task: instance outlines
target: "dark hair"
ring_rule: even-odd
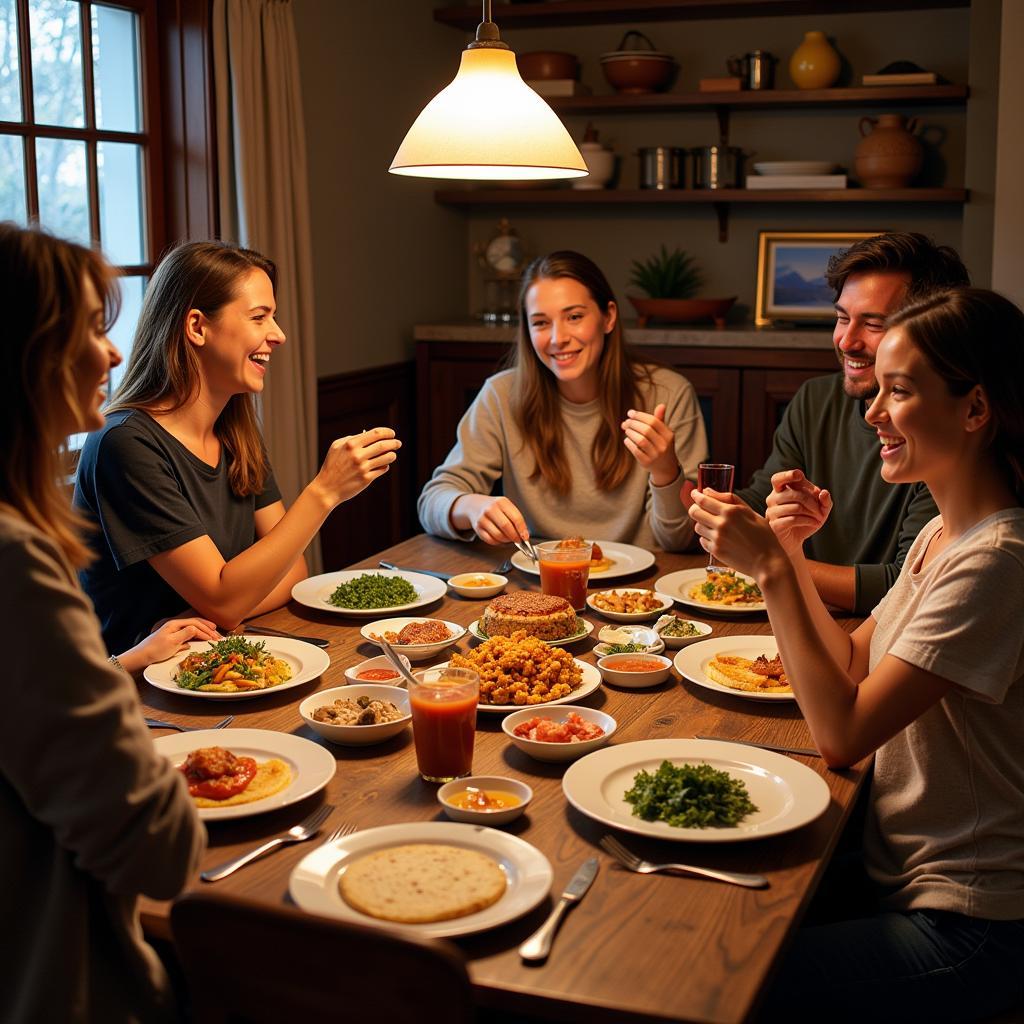
[[[578,252],[562,250],[534,260],[523,273],[519,297],[519,321],[517,341],[506,364],[517,370],[512,400],[512,414],[536,461],[530,479],[542,478],[556,493],[565,494],[571,490],[571,475],[564,451],[563,426],[556,379],[538,359],[531,341],[526,306],[527,291],[541,279],[570,278],[585,286],[604,316],[616,299],[604,274],[594,262]],[[620,316],[606,336],[598,365],[601,423],[590,451],[597,488],[605,492],[619,487],[630,473],[634,461],[621,442],[620,423],[629,409],[639,404],[638,378],[653,386],[650,368],[634,360],[627,351],[620,320]]]
[[[997,293],[982,289],[960,288],[934,295],[903,308],[887,320],[887,328],[899,327],[944,381],[953,395],[964,396],[977,384],[984,390],[991,412],[990,442],[993,453],[1006,472],[1008,481],[1019,502],[1024,504],[1024,403],[1020,390],[1024,375],[1024,313],[1013,303]]]
[[[837,302],[848,277],[861,273],[907,273],[910,278],[904,298],[904,302],[914,302],[936,291],[969,286],[970,282],[968,272],[955,250],[947,246],[939,246],[921,233],[893,232],[878,235],[862,240],[830,258],[826,274],[826,280]]]
[[[120,299],[115,273],[99,253],[51,235],[36,227],[25,229],[6,222],[0,225],[0,300],[5,316],[0,342],[4,365],[12,371],[13,382],[0,405],[0,502],[50,537],[76,569],[88,564],[92,556],[80,537],[85,524],[71,507],[64,482],[68,469],[61,457],[68,415],[81,426],[84,420],[77,396],[77,364],[88,343],[88,311],[83,288],[88,277],[104,305],[106,326],[116,319]]]
[[[122,381],[107,412],[130,408],[177,410],[194,399],[199,389],[199,357],[186,337],[186,323],[190,310],[197,309],[211,319],[235,298],[240,280],[255,269],[265,272],[276,290],[276,268],[273,262],[257,252],[222,241],[185,242],[167,253],[156,269],[146,291],[128,364]],[[215,424],[215,432],[228,453],[231,488],[239,497],[262,492],[268,469],[253,395],[236,393],[228,402]]]

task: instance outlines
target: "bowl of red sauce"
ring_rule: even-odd
[[[562,705],[549,706],[537,705],[514,712],[504,717],[501,728],[516,747],[539,761],[561,763],[573,761],[605,745],[616,731],[617,723],[613,717],[601,711],[584,706]]]
[[[364,660],[345,670],[346,681],[350,684],[374,683],[385,685],[404,687],[405,683],[401,675],[392,665],[386,656],[381,655]],[[410,668],[410,660],[403,655],[399,655],[406,667]]]
[[[605,682],[615,686],[633,689],[652,687],[665,681],[669,676],[673,661],[660,655],[645,653],[630,653],[603,656],[598,660],[597,665]]]

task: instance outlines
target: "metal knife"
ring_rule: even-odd
[[[518,951],[522,959],[528,961],[541,961],[547,958],[556,932],[563,916],[570,905],[579,902],[588,890],[598,871],[599,863],[596,858],[588,858],[579,868],[561,895],[560,899],[543,925],[519,947]]]
[[[250,624],[243,624],[240,628],[241,633],[272,636],[304,642],[322,648],[326,648],[331,644],[329,640],[317,637],[297,635],[267,627]]]
[[[743,739],[697,735],[695,738],[705,740],[712,740],[735,743],[777,752],[812,757],[822,757],[817,750],[811,748],[793,747],[761,743]]]
[[[446,582],[451,579],[452,574],[448,574],[424,569],[413,569],[398,566],[385,560],[380,560],[379,566],[386,569],[401,571],[413,572],[437,578]]]

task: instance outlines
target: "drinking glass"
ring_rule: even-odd
[[[408,685],[417,764],[422,778],[431,782],[445,782],[471,775],[477,708],[479,697],[479,674],[471,669],[442,666],[416,671],[413,675],[415,682]]]
[[[698,488],[702,491],[709,488],[720,492],[731,493],[733,489],[735,466],[730,464],[708,463],[701,463],[698,467]],[[716,564],[714,556],[710,552],[707,567],[708,571],[720,571],[727,567]]]
[[[567,548],[562,541],[548,541],[536,545],[542,593],[566,599],[577,612],[585,609],[592,550],[592,543],[586,542]]]

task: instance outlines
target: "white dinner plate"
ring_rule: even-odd
[[[763,601],[752,603],[730,605],[701,601],[689,597],[689,591],[694,584],[703,581],[706,577],[706,568],[694,568],[671,573],[658,579],[655,584],[656,590],[672,597],[679,604],[706,612],[733,615],[764,611],[767,607]],[[751,578],[741,574],[736,574],[748,582],[754,582]]]
[[[835,170],[836,166],[835,161],[768,161],[766,162],[754,162],[753,167],[758,174],[766,176],[787,175],[814,175],[829,174]]]
[[[656,561],[653,553],[640,547],[633,545],[596,539],[605,557],[612,559],[614,564],[603,570],[590,572],[589,579],[601,581],[614,579],[637,573],[650,567]],[[539,576],[539,569],[536,563],[518,551],[511,556],[512,565],[529,574]]]
[[[539,711],[547,707],[560,704],[570,704],[575,703],[593,693],[600,687],[602,679],[600,671],[596,667],[578,659],[574,659],[575,663],[582,669],[582,677],[580,685],[564,697],[534,705],[519,705],[515,704],[501,705],[478,703],[477,707],[479,712],[495,714],[505,714],[527,708],[533,708]],[[432,667],[441,668],[447,666],[450,662],[445,662],[440,665]]]
[[[587,605],[597,613],[613,621],[628,623],[637,623],[646,621],[658,617],[673,605],[673,596],[654,591],[654,596],[662,603],[657,607],[648,611],[632,612],[613,611],[601,607],[593,600],[600,594],[615,591],[619,593],[651,593],[651,588],[633,588],[620,587],[588,594]]]
[[[559,639],[542,641],[551,646],[563,646],[575,643],[587,638],[593,631],[595,625],[584,619],[578,617],[578,622],[584,627],[578,632],[569,637]],[[468,630],[475,639],[482,641],[490,639],[489,635],[483,632],[479,618],[470,623]]]
[[[582,813],[609,826],[637,834],[665,839],[707,843],[756,839],[791,831],[817,818],[826,810],[830,799],[828,786],[818,773],[784,755],[724,741],[689,739],[663,739],[633,742],[602,748],[572,764],[563,777],[563,792],[569,802]],[[624,800],[624,793],[632,787],[635,775],[642,770],[654,773],[665,759],[677,765],[706,763],[744,782],[752,802],[759,808],[735,826],[715,828],[680,828],[662,821],[648,822],[632,814],[632,806]]]
[[[268,638],[264,640],[249,638],[254,642],[265,643],[268,654],[289,664],[292,671],[292,678],[278,685],[265,689],[241,691],[228,693],[193,690],[179,687],[174,680],[181,662],[190,654],[206,652],[210,645],[208,641],[193,641],[188,644],[188,649],[165,661],[148,665],[143,674],[144,679],[156,688],[184,696],[218,700],[244,699],[273,694],[301,685],[322,675],[330,665],[330,658],[323,649],[302,641],[285,638]]]
[[[226,748],[236,755],[253,757],[258,763],[277,757],[289,765],[293,776],[291,784],[277,793],[251,803],[217,808],[198,808],[200,819],[211,821],[245,817],[276,810],[300,801],[324,788],[335,774],[337,763],[333,754],[319,744],[292,734],[260,729],[226,728],[193,731],[158,737],[154,742],[157,751],[170,760],[176,767],[181,765],[189,753],[202,747],[217,746]]]
[[[382,826],[354,833],[315,848],[300,861],[291,874],[288,892],[302,910],[349,921],[404,931],[426,937],[448,937],[472,934],[497,927],[529,912],[548,896],[553,878],[553,871],[548,860],[539,850],[516,836],[488,827],[463,823],[430,821]],[[385,848],[416,843],[444,844],[473,850],[490,857],[499,864],[507,879],[506,891],[497,902],[481,911],[451,920],[419,924],[399,924],[374,918],[353,908],[340,896],[339,881],[344,870],[358,858]]]
[[[697,642],[679,651],[675,656],[674,665],[683,677],[697,685],[720,692],[743,698],[764,701],[793,701],[796,697],[791,693],[779,693],[746,691],[722,685],[706,676],[706,666],[711,659],[720,654],[732,655],[753,660],[763,654],[770,660],[778,654],[778,647],[775,638],[770,635],[731,635]]]
[[[379,618],[397,612],[405,612],[428,604],[446,595],[447,586],[444,581],[419,573],[402,570],[377,569],[343,570],[310,577],[295,584],[292,590],[292,597],[301,604],[322,611],[363,618]],[[329,598],[339,585],[350,581],[364,574],[399,577],[408,581],[416,590],[416,599],[407,604],[366,609],[344,608],[330,604]]]

